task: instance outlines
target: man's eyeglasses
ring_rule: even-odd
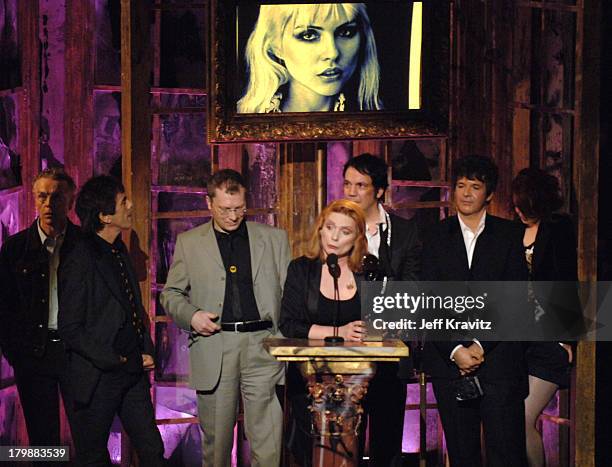
[[[243,207],[241,208],[224,208],[216,207],[217,210],[220,216],[225,217],[231,216],[230,215],[230,214],[234,214],[239,217],[246,215],[247,209]]]

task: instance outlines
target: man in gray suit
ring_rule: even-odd
[[[245,221],[246,205],[246,188],[242,176],[236,171],[225,169],[214,174],[208,183],[207,201],[212,214],[212,221],[178,236],[173,261],[160,301],[180,328],[189,331],[190,365],[190,384],[197,390],[199,419],[203,434],[203,464],[208,467],[230,466],[233,432],[240,394],[244,402],[245,426],[251,449],[252,466],[273,467],[279,465],[281,449],[282,411],[274,389],[282,382],[284,368],[261,347],[264,338],[279,335],[277,327],[282,291],[290,258],[290,250],[286,232],[269,226]]]

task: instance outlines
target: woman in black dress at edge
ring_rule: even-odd
[[[340,304],[337,323],[339,327],[338,333],[346,341],[362,341],[366,335],[365,323],[361,321],[360,300],[358,290],[362,260],[367,253],[367,241],[365,235],[365,216],[362,210],[356,203],[346,200],[338,200],[329,204],[319,215],[310,239],[307,254],[292,261],[289,266],[281,304],[280,329],[284,337],[295,338],[322,339],[333,334],[333,319],[335,307],[333,279],[325,263],[327,256],[332,253],[337,255],[341,273],[338,280]],[[287,375],[287,394],[291,405],[292,425],[286,439],[296,459],[301,465],[309,466],[311,457],[310,418],[307,408],[309,402],[304,383],[296,367],[290,364]]]
[[[571,341],[566,342],[562,336],[571,336],[582,329],[583,323],[577,291],[577,263],[576,240],[572,223],[568,216],[555,213],[563,204],[557,179],[540,169],[530,168],[521,170],[512,183],[514,210],[525,227],[523,242],[530,273],[530,301],[533,305],[536,324],[546,335],[555,336],[556,342],[532,342],[527,345],[525,354],[529,376],[529,395],[525,401],[526,439],[529,467],[538,467],[546,465],[542,438],[536,427],[537,419],[559,388],[565,388],[569,386],[571,364],[573,357]],[[537,281],[551,281],[545,284],[538,284]],[[552,281],[560,281],[551,286]]]

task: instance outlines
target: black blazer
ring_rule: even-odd
[[[532,261],[532,280],[535,281],[534,291],[538,301],[545,311],[541,323],[543,328],[562,337],[564,332],[578,333],[584,330],[584,320],[577,291],[577,256],[576,239],[572,222],[567,215],[554,215],[550,220],[542,220],[538,228]],[[538,281],[548,282],[539,285]]]
[[[5,355],[11,361],[15,355],[21,353],[33,356],[42,356],[46,348],[49,312],[49,255],[40,240],[37,224],[37,219],[29,227],[6,239],[0,250],[0,338],[0,344]],[[68,221],[65,237],[60,250],[60,265],[64,261],[81,235],[80,228]]]
[[[131,317],[132,311],[130,303],[122,292],[120,281],[113,266],[113,257],[103,250],[92,236],[82,238],[60,266],[59,275],[59,331],[66,344],[69,355],[68,375],[75,400],[80,403],[88,403],[102,372],[120,369],[122,364],[113,346],[117,333]],[[127,267],[130,282],[135,294],[138,309],[144,323],[148,322],[141,302],[139,285],[129,261]],[[144,353],[153,355],[154,349],[147,326],[145,324]]]
[[[512,222],[487,214],[484,230],[478,238],[474,251],[471,268],[468,264],[468,260],[460,225],[456,216],[450,217],[441,222],[428,238],[423,249],[422,264],[422,276],[424,281],[525,281],[529,278],[522,245],[522,229]],[[526,374],[523,365],[523,352],[521,344],[509,342],[488,342],[481,342],[485,352],[485,361],[478,371],[478,375],[485,381],[521,377]],[[446,378],[458,378],[460,373],[457,367],[449,358],[451,352],[457,344],[471,344],[471,342],[426,342],[423,357],[424,370],[433,377]]]
[[[295,338],[308,338],[308,333],[311,326],[317,323],[312,320],[317,311],[319,299],[322,263],[319,259],[312,259],[302,256],[290,262],[283,291],[279,324],[279,328],[284,337]],[[360,283],[363,279],[363,275],[354,273],[358,294],[361,287]]]
[[[421,258],[421,243],[419,239],[416,222],[412,220],[408,220],[393,214],[389,213],[391,225],[391,242],[390,249],[387,243],[387,236],[388,230],[382,233],[379,251],[379,259],[382,270],[387,272],[387,276],[396,281],[415,281],[419,278]]]

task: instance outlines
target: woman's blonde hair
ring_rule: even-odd
[[[342,14],[357,22],[363,38],[359,59],[359,83],[357,99],[360,110],[381,110],[383,106],[378,95],[379,87],[379,66],[375,40],[365,5],[361,3],[333,3],[329,4],[301,4],[261,5],[257,22],[248,40],[245,51],[245,56],[249,80],[246,91],[237,104],[237,113],[264,113],[270,106],[273,97],[280,87],[289,82],[290,76],[281,59],[276,55],[275,50],[279,49],[283,34],[290,21],[307,18],[310,23],[316,18],[338,17]]]
[[[319,259],[324,263],[326,256],[321,244],[320,233],[329,215],[333,213],[338,213],[346,215],[355,221],[357,231],[354,244],[348,258],[348,265],[352,272],[360,272],[362,268],[362,262],[363,258],[367,253],[367,240],[365,235],[366,229],[365,214],[362,208],[354,202],[347,200],[336,200],[327,205],[319,215],[317,219],[315,227],[312,231],[306,256],[311,259]]]

